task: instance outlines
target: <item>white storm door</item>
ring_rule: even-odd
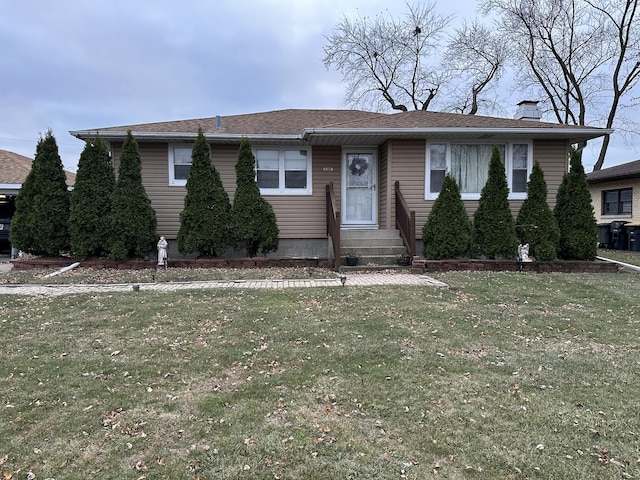
[[[359,150],[357,151],[347,151],[344,156],[343,167],[343,192],[342,199],[343,225],[364,226],[377,224],[376,157],[374,150]]]

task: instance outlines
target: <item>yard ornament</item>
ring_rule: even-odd
[[[518,261],[521,262],[530,262],[534,261],[529,257],[529,245],[528,243],[526,244],[520,244],[518,247]]]
[[[167,248],[168,244],[164,237],[165,236],[161,236],[157,244],[158,252],[158,257],[157,264],[166,268],[167,260]]]

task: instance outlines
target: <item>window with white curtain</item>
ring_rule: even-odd
[[[450,173],[458,185],[463,199],[478,199],[488,177],[489,164],[493,150],[494,144],[472,143],[430,143],[427,148],[425,194],[425,199],[434,199],[438,196],[446,173]],[[526,186],[532,163],[531,156],[531,145],[527,143],[497,144],[507,177],[507,181],[510,191],[509,198],[515,199],[526,198]]]
[[[291,148],[259,148],[255,150],[256,164],[256,180],[262,194],[271,195],[304,195],[312,193],[311,180],[311,157],[309,149]]]

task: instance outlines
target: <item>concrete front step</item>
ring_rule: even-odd
[[[341,240],[356,239],[362,239],[385,238],[389,239],[396,238],[400,238],[399,231],[395,229],[391,230],[375,229],[343,229],[340,234]]]
[[[348,239],[341,239],[341,245],[344,249],[344,247],[356,247],[361,245],[374,246],[403,246],[403,240],[399,237],[394,238],[370,238]]]
[[[397,246],[391,245],[379,246],[359,245],[350,247],[344,246],[341,247],[341,256],[352,254],[356,256],[387,256],[394,257],[399,254],[407,253],[406,249],[403,245]]]
[[[367,265],[349,266],[341,265],[339,271],[343,273],[368,271],[372,272],[388,270],[391,270],[399,272],[411,272],[411,266],[387,265]]]
[[[385,267],[396,266],[396,256],[402,254],[406,254],[407,250],[404,246],[398,230],[368,230],[361,229],[357,230],[341,230],[341,264],[345,265],[345,257],[348,255],[353,255],[358,257],[358,266],[375,266],[379,265]]]
[[[397,260],[396,255],[358,255],[358,266],[378,266],[376,265],[385,266],[393,266],[397,265]],[[345,256],[341,256],[341,265],[346,265],[346,261]]]

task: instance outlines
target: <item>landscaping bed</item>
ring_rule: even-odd
[[[430,272],[463,271],[518,271],[575,273],[579,272],[594,273],[610,273],[619,271],[619,266],[610,262],[598,261],[568,261],[564,260],[523,263],[519,263],[515,260],[446,259],[442,260],[427,260],[414,258],[411,272],[419,274]],[[272,268],[305,267],[332,268],[332,260],[324,258],[275,258],[255,257],[253,258],[213,258],[179,259],[169,261],[169,268]],[[80,267],[98,269],[138,270],[157,268],[155,260],[132,260],[120,261],[107,258],[91,258],[84,260],[62,257],[17,258],[11,262],[15,268],[23,270],[41,268],[55,269],[67,266],[80,260]]]
[[[284,267],[309,267],[330,268],[330,263],[328,259],[310,258],[275,258],[255,257],[253,258],[206,258],[169,260],[168,267],[177,268],[261,268]],[[108,258],[91,258],[84,260],[62,257],[39,257],[35,258],[23,258],[11,260],[15,269],[53,268],[61,268],[79,261],[81,267],[87,267],[95,269],[112,269],[133,270],[150,269],[157,266],[155,260],[127,260],[121,261]]]
[[[602,261],[573,261],[565,260],[524,262],[520,263],[515,260],[489,260],[467,259],[449,259],[445,260],[414,260],[412,270],[417,273],[426,272],[469,271],[525,271],[545,273],[553,272],[566,273],[576,273],[580,272],[591,273],[613,273],[619,270],[618,264]]]

